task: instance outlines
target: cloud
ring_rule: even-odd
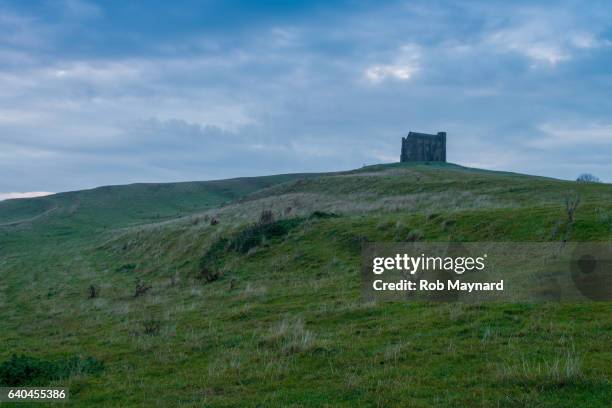
[[[589,30],[597,30],[597,27],[589,27],[579,22],[580,15],[573,15],[566,9],[554,9],[538,7],[533,7],[525,9],[519,9],[517,13],[509,18],[510,23],[489,33],[485,39],[485,43],[501,51],[505,50],[522,55],[532,61],[533,66],[543,65],[552,67],[575,58],[580,51],[608,46],[610,42],[604,38],[600,38],[598,33]]]
[[[58,191],[141,181],[179,181],[289,172],[342,170],[383,161],[397,161],[400,137],[412,130],[449,132],[449,160],[510,170],[573,178],[595,149],[605,145],[612,102],[609,97],[610,21],[604,17],[611,7],[603,2],[584,7],[567,1],[556,5],[477,1],[451,5],[445,2],[415,1],[352,5],[291,4],[279,11],[250,6],[225,8],[226,2],[201,3],[188,8],[160,3],[141,9],[137,17],[118,2],[67,2],[65,7],[25,7],[16,2],[0,10],[0,30],[10,33],[0,40],[0,191]],[[601,161],[597,176],[612,178],[612,166]]]
[[[11,199],[27,198],[40,197],[50,195],[55,193],[49,192],[11,192],[9,193],[0,193],[0,201]]]
[[[403,64],[401,65],[377,65],[367,68],[365,74],[366,77],[370,82],[377,83],[387,78],[394,78],[400,80],[406,80],[410,79],[417,70],[417,68],[410,65]]]
[[[392,63],[388,64],[375,64],[370,66],[366,69],[364,74],[366,79],[371,83],[376,84],[388,79],[395,79],[401,81],[410,80],[419,69],[418,63],[420,55],[420,47],[414,43],[402,46],[399,50],[398,55],[394,58]]]
[[[555,38],[551,38],[547,35],[542,36],[543,33],[534,32],[533,28],[528,26],[514,28],[498,31],[492,34],[488,41],[497,47],[521,54],[537,63],[545,63],[552,66],[571,58],[571,49],[564,43]]]
[[[573,124],[545,123],[538,126],[544,136],[528,141],[527,145],[544,149],[552,149],[560,147],[567,147],[571,146],[578,147],[591,146],[594,150],[606,145],[612,148],[612,124],[592,123]]]
[[[86,61],[77,61],[64,65],[60,65],[40,73],[46,74],[46,82],[55,79],[65,81],[65,80],[80,81],[99,86],[111,83],[119,83],[131,80],[135,80],[141,73],[139,64],[128,61],[98,62],[94,63]]]

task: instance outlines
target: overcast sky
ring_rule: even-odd
[[[612,5],[604,1],[543,2],[443,1],[195,1],[0,1],[0,195],[13,192],[62,191],[114,184],[200,180],[292,172],[343,170],[369,164],[398,161],[402,136],[411,131],[448,133],[448,160],[463,165],[572,179],[586,171],[612,182]]]

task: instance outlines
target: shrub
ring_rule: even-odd
[[[216,281],[220,276],[220,274],[218,270],[213,270],[205,266],[204,265],[201,269],[200,273],[200,277],[206,281],[208,283],[210,283]]]
[[[219,270],[223,264],[222,257],[229,247],[230,244],[228,238],[221,238],[213,242],[213,243],[201,259],[199,265],[199,278],[202,278],[209,283],[217,280],[220,276]]]
[[[329,213],[321,211],[314,211],[310,216],[309,218],[313,219],[318,218],[323,218],[321,219],[330,218],[335,218],[339,217],[337,214],[333,213]]]
[[[413,230],[409,232],[405,239],[406,242],[415,242],[420,241],[423,237],[423,233],[419,230]]]
[[[136,267],[136,265],[132,263],[128,263],[120,266],[117,268],[116,269],[117,272],[129,272],[133,271]]]
[[[83,358],[76,356],[52,361],[24,355],[17,355],[13,354],[9,359],[0,364],[0,385],[9,387],[20,386],[46,386],[52,381],[64,379],[74,375],[87,374],[94,374],[100,372],[104,368],[103,363],[92,357]]]
[[[443,231],[448,231],[454,224],[455,226],[456,221],[452,219],[448,219],[443,221],[442,220],[441,227]]]
[[[150,319],[146,320],[142,323],[143,327],[143,333],[150,336],[155,336],[159,334],[161,327],[161,323],[159,320],[153,319]]]
[[[141,296],[147,293],[152,287],[152,286],[146,284],[139,280],[137,280],[133,297],[136,298]]]
[[[270,210],[263,210],[261,214],[260,215],[259,223],[262,224],[270,224],[274,222],[274,216],[272,211]]]
[[[576,180],[578,182],[585,182],[598,183],[602,181],[596,176],[592,174],[588,173],[584,173],[580,175],[579,175]]]
[[[220,271],[223,266],[223,257],[225,253],[231,250],[241,253],[246,253],[253,248],[258,246],[268,239],[279,238],[288,234],[290,230],[296,227],[302,223],[303,219],[296,218],[287,220],[280,220],[269,223],[259,223],[246,228],[242,230],[230,239],[226,238],[220,238],[213,243],[201,259],[199,265],[199,276],[210,283],[218,279],[221,275]]]
[[[258,224],[245,229],[235,236],[230,245],[231,249],[241,253],[246,253],[251,249],[259,245],[266,239],[270,239],[282,237],[288,234],[290,230],[294,228],[301,223],[301,219],[292,219],[288,220],[281,220],[268,224]]]
[[[221,257],[226,251],[229,246],[229,240],[225,238],[220,238],[214,242],[209,248],[206,253],[200,261],[200,266],[202,270],[207,267],[212,268],[221,267]]]
[[[95,286],[94,285],[90,285],[88,289],[88,298],[90,299],[97,298],[99,295],[99,289]]]
[[[575,219],[575,213],[577,208],[580,203],[580,196],[576,195],[573,196],[569,195],[565,198],[566,215],[567,213],[568,222],[569,224],[573,224]]]

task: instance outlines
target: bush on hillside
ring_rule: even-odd
[[[333,213],[329,213],[321,211],[314,211],[310,216],[309,218],[313,219],[320,218],[324,219],[327,218],[335,218],[339,217],[337,214]]]
[[[222,265],[221,258],[230,246],[230,241],[226,238],[221,238],[214,241],[200,261],[200,266],[201,270],[205,268],[210,269],[214,269],[218,268]]]
[[[293,219],[280,220],[269,223],[258,223],[242,230],[230,239],[226,238],[221,238],[215,241],[209,248],[200,261],[199,268],[199,277],[204,279],[208,284],[220,278],[222,274],[221,270],[223,266],[223,258],[224,254],[231,250],[241,253],[246,253],[251,249],[261,245],[265,240],[282,237],[288,234],[291,230],[299,225],[304,219],[293,218]]]
[[[218,270],[213,270],[206,266],[202,266],[200,272],[200,277],[206,281],[208,283],[210,283],[216,281],[220,276],[220,274]]]
[[[143,334],[145,334],[151,336],[155,336],[159,335],[161,327],[161,321],[154,319],[148,319],[142,322],[143,330]]]
[[[422,231],[418,230],[413,230],[409,232],[405,238],[405,242],[415,242],[419,241],[423,238],[423,234]]]
[[[259,223],[262,224],[270,224],[274,222],[274,215],[272,211],[270,210],[263,210],[260,216]]]
[[[136,280],[136,281],[134,293],[133,297],[136,298],[145,295],[151,288],[152,290],[152,286],[147,284],[143,282],[139,279]]]
[[[88,289],[88,298],[91,299],[97,298],[99,295],[99,290],[96,286],[92,285],[90,285]]]
[[[262,214],[262,220],[256,224],[248,227],[240,231],[231,238],[220,238],[213,243],[201,259],[199,265],[199,277],[210,283],[220,278],[222,274],[221,270],[223,266],[223,255],[229,251],[235,251],[239,253],[246,253],[250,250],[262,244],[267,240],[284,237],[293,229],[303,222],[304,218],[296,218],[280,220],[270,222],[270,217]],[[321,218],[334,217],[337,215],[321,213]]]
[[[92,374],[100,372],[103,368],[103,363],[97,360],[92,357],[82,358],[75,356],[63,359],[52,361],[24,355],[17,355],[13,354],[10,359],[5,361],[0,364],[0,386],[14,387],[17,386],[46,386],[52,381],[64,379],[74,375],[85,374]]]
[[[199,270],[197,278],[204,279],[208,284],[218,279],[221,275],[220,271],[223,264],[222,257],[228,249],[230,244],[228,238],[221,238],[214,241],[202,258],[200,259],[199,266]]]
[[[579,195],[568,195],[565,199],[565,204],[568,224],[573,224],[575,220],[575,216],[576,210],[581,200]]]
[[[301,219],[290,219],[286,220],[281,220],[267,224],[257,224],[241,231],[231,242],[231,249],[241,253],[246,253],[251,249],[261,244],[264,240],[282,237],[288,234],[290,230],[294,228],[301,223]]]
[[[115,269],[116,272],[130,272],[136,269],[136,264],[130,263],[126,264],[124,264],[120,266]]]

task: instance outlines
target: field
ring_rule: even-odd
[[[603,302],[490,304],[361,302],[360,255],[362,242],[441,241],[604,241],[612,239],[612,185],[597,183],[581,183],[507,173],[425,163],[380,165],[339,173],[286,175],[207,182],[117,186],[0,203],[0,382],[14,354],[22,357],[21,364],[58,366],[58,362],[75,360],[64,369],[44,369],[27,384],[70,387],[70,406],[233,407],[237,406],[524,407],[609,407],[612,396],[612,304]],[[579,199],[573,221],[568,217],[566,203]]]

